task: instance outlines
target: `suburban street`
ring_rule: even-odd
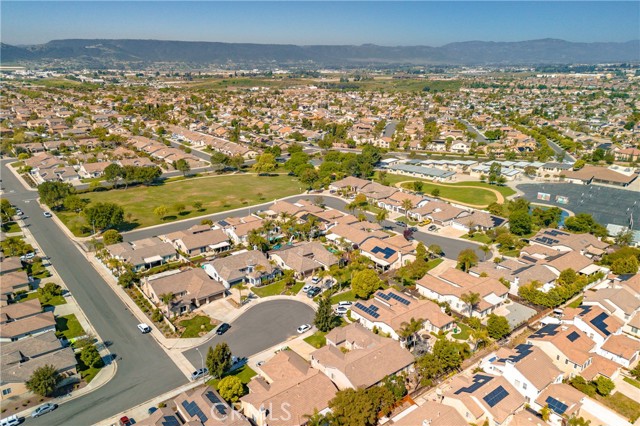
[[[140,334],[136,327],[138,322],[84,257],[79,250],[55,224],[52,220],[44,217],[43,212],[36,201],[37,192],[26,190],[13,174],[6,168],[7,160],[2,160],[2,178],[6,197],[25,212],[25,222],[78,303],[88,317],[102,340],[111,342],[110,351],[119,357],[117,372],[114,378],[102,387],[89,394],[62,405],[55,411],[41,418],[26,420],[29,425],[87,425],[117,413],[185,383],[187,379],[151,336]]]
[[[227,342],[234,356],[248,357],[271,347],[281,342],[285,342],[289,337],[297,335],[296,330],[299,325],[313,323],[315,312],[310,306],[298,301],[290,300],[275,300],[264,302],[252,307],[232,323],[231,329],[221,336],[214,336],[211,340],[197,348],[205,358],[209,347],[222,342]],[[194,348],[183,353],[196,368],[200,368],[202,361],[197,350]]]
[[[269,207],[273,202],[269,202],[229,212],[223,212],[184,221],[171,223],[165,225],[124,233],[123,237],[125,241],[131,241],[169,233],[185,229],[189,227],[200,223],[202,219],[209,219],[215,222],[230,216],[244,216]],[[479,244],[472,242],[453,238],[443,237],[433,233],[415,232],[413,237],[427,246],[434,244],[438,245],[442,248],[445,257],[456,260],[460,251],[469,248],[474,248],[481,257],[482,253],[479,249]],[[303,194],[284,198],[288,201],[293,202],[303,199],[308,199],[312,201],[318,196],[322,196],[326,206],[346,212],[349,212],[346,208],[347,202],[339,198],[322,194]],[[386,220],[381,224],[397,232],[402,233],[404,229],[396,225],[394,221]],[[375,221],[374,215],[368,213],[370,220]]]

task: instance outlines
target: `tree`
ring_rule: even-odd
[[[171,305],[170,305],[175,296],[172,292],[169,292],[161,294],[160,293],[159,297],[163,304],[167,305],[167,317],[170,317],[170,311]]]
[[[543,407],[542,407],[540,411],[540,415],[543,421],[547,422],[548,421],[550,417],[551,411],[549,408],[548,404]]]
[[[36,394],[44,397],[49,396],[53,393],[62,379],[55,366],[51,365],[44,365],[44,366],[37,368],[26,383],[27,389]]]
[[[206,365],[211,375],[215,378],[219,378],[231,367],[232,359],[231,351],[227,343],[223,342],[216,345],[215,350],[213,347],[209,347],[206,359]]]
[[[16,213],[16,209],[12,206],[8,199],[2,198],[0,201],[0,219],[2,223],[10,222]]]
[[[194,203],[193,201],[193,206],[196,210],[201,211],[203,210],[203,202],[201,201],[195,201]]]
[[[63,205],[66,210],[70,211],[79,212],[87,205],[88,201],[74,194],[70,194],[63,201]]]
[[[408,217],[408,214],[411,209],[413,208],[413,204],[411,200],[409,199],[404,199],[401,204],[403,209],[405,210],[405,217],[409,218]]]
[[[241,154],[237,154],[239,155],[232,156],[229,161],[229,165],[234,168],[234,169],[239,170],[241,169],[245,161]]]
[[[590,426],[591,422],[591,420],[587,420],[582,417],[574,417],[576,416],[572,417],[568,420],[568,426]]]
[[[440,190],[439,188],[435,188],[431,191],[431,195],[435,197],[439,197],[440,195]]]
[[[339,318],[335,315],[331,306],[331,302],[328,294],[320,299],[316,313],[314,321],[315,326],[322,332],[328,332],[339,324]]]
[[[135,275],[132,271],[128,270],[124,272],[118,277],[118,284],[125,288],[127,288],[133,284],[137,279],[136,275]]]
[[[624,246],[628,246],[632,243],[633,239],[633,234],[631,230],[627,229],[619,232],[615,237],[615,241],[616,245],[623,247]]]
[[[226,377],[222,378],[218,384],[218,390],[221,397],[227,401],[232,403],[237,401],[245,394],[243,384],[240,378],[236,376],[231,375]]]
[[[472,315],[473,309],[477,303],[479,303],[481,299],[479,293],[473,292],[466,292],[468,293],[464,293],[461,295],[461,299],[468,307],[469,317],[473,316]]]
[[[509,228],[513,234],[522,236],[531,233],[532,225],[532,219],[528,212],[524,210],[516,210],[511,213],[509,217]]]
[[[416,334],[423,329],[424,325],[424,319],[416,319],[412,317],[409,322],[403,322],[400,324],[399,337],[406,342],[406,345],[409,349],[414,343]]]
[[[116,163],[113,163],[107,166],[103,172],[103,176],[107,182],[111,183],[116,187],[118,181],[124,177],[124,168]]]
[[[96,345],[91,344],[84,347],[80,354],[80,359],[85,366],[89,367],[93,367],[97,368],[102,366],[102,359],[98,351],[95,346]]]
[[[487,258],[487,254],[491,252],[491,247],[485,244],[481,246],[480,249],[482,251],[484,255],[483,260],[486,260]]]
[[[478,263],[478,257],[476,253],[473,249],[469,248],[461,251],[458,256],[458,267],[462,270],[466,272]]]
[[[179,214],[185,211],[186,209],[186,205],[183,203],[177,203],[173,205],[173,209]]]
[[[354,274],[351,284],[352,290],[357,297],[362,299],[366,299],[382,285],[382,282],[375,271],[370,269],[364,269],[366,270],[359,271]]]
[[[593,382],[596,386],[596,390],[600,395],[604,396],[608,396],[612,392],[615,387],[614,382],[610,379],[606,377],[601,375]]]
[[[117,230],[111,229],[106,231],[102,234],[104,244],[107,245],[115,244],[123,241],[123,237],[122,236]]]
[[[228,164],[229,166],[230,162],[231,158],[223,153],[219,152],[215,152],[211,155],[210,160],[211,164],[217,168],[222,169],[224,169]]]
[[[388,212],[386,209],[382,209],[376,213],[376,220],[379,224],[388,218]]]
[[[154,209],[154,214],[162,219],[167,216],[168,211],[167,207],[162,205]]]
[[[581,169],[586,165],[586,161],[584,159],[580,159],[576,161],[573,166],[573,170],[576,171]]]
[[[334,415],[337,423],[341,426],[373,426],[377,424],[377,420],[378,408],[374,400],[371,398],[366,389],[346,389],[337,392],[334,398],[328,403]]]
[[[84,209],[83,213],[88,222],[95,230],[96,228],[101,230],[109,228],[114,228],[121,224],[124,220],[124,209],[117,204],[108,202],[102,203],[98,202]]]
[[[41,287],[38,290],[38,294],[41,298],[44,303],[46,303],[53,298],[62,295],[62,288],[60,285],[50,282]]]
[[[414,181],[413,183],[413,187],[416,192],[422,192],[424,185],[425,184],[421,181]]]
[[[71,184],[53,181],[51,182],[45,182],[39,185],[38,188],[39,197],[43,203],[52,208],[59,207],[65,198],[75,192]]]
[[[258,173],[269,173],[277,169],[277,164],[275,158],[272,154],[268,153],[264,153],[258,157],[257,162],[253,166],[254,171]]]
[[[633,256],[630,256],[625,258],[620,258],[614,261],[611,266],[611,271],[615,274],[637,274],[639,267],[639,263],[637,257]]]
[[[180,159],[176,161],[175,160],[174,167],[175,169],[183,173],[183,176],[187,176],[186,175],[191,169],[189,163],[184,159]]]
[[[432,244],[428,246],[428,251],[437,256],[440,256],[442,253],[442,249],[439,245],[435,244]]]
[[[487,329],[490,337],[496,340],[501,339],[506,336],[511,332],[510,326],[507,319],[504,317],[493,314],[491,314],[488,319],[487,324]]]

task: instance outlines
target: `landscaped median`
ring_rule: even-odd
[[[224,175],[189,179],[149,186],[138,186],[133,188],[81,193],[79,197],[91,203],[114,203],[124,208],[125,222],[118,228],[122,231],[151,226],[254,205],[293,195],[301,192],[301,187],[297,178],[286,175],[260,176],[253,174],[243,174],[241,175]],[[89,236],[93,230],[82,214],[77,212],[65,210],[56,213],[62,222],[77,236]],[[159,207],[165,207],[166,213],[159,216]]]

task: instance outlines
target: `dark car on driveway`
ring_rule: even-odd
[[[312,298],[321,293],[321,291],[322,291],[320,287],[314,286],[307,292],[307,296],[310,298]]]
[[[217,335],[221,335],[223,334],[231,328],[231,326],[227,323],[223,323],[217,328],[216,333]]]

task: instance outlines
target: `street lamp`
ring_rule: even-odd
[[[204,360],[203,356],[198,347],[195,348],[199,354],[201,358],[201,367],[203,374],[203,384],[207,383],[205,382],[206,374],[204,374]]]

